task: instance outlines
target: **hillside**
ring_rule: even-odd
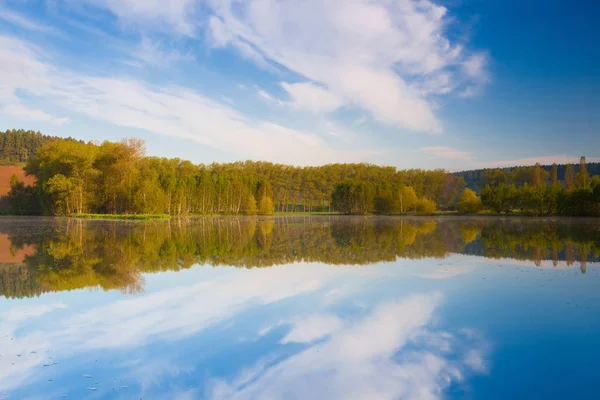
[[[10,179],[13,174],[17,175],[18,179],[23,182],[27,185],[31,185],[35,182],[35,178],[32,176],[26,176],[25,172],[21,166],[6,166],[0,165],[0,197],[6,196],[10,190]]]
[[[51,141],[59,139],[58,137],[44,135],[40,132],[20,130],[8,130],[4,131],[0,131],[0,164],[7,165],[21,164],[27,162],[32,155],[44,144]]]
[[[488,168],[484,169],[461,171],[453,174],[464,179],[468,187],[478,192],[486,185],[484,173],[487,171],[494,169],[492,168]],[[587,163],[586,166],[590,176],[596,175],[600,175],[600,163]],[[558,179],[562,181],[565,179],[565,172],[566,164],[559,164],[557,169],[558,175]],[[522,168],[525,166],[515,166],[513,167],[499,168],[505,172],[511,172],[518,168]],[[542,168],[549,173],[550,173],[552,166],[550,165],[542,165]],[[575,173],[579,172],[579,163],[573,164]]]

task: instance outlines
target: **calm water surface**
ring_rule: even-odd
[[[0,219],[0,399],[372,399],[600,399],[600,263],[600,221],[515,219],[284,217],[280,218],[202,218],[156,222],[79,221],[62,219]]]

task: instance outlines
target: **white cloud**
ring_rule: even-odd
[[[285,83],[285,82],[280,85],[287,91],[291,98],[290,105],[295,108],[316,113],[329,113],[339,108],[343,103],[342,99],[322,87],[309,82],[299,83]]]
[[[9,101],[17,101],[15,94],[16,89],[28,88],[43,87],[49,85],[48,72],[48,67],[42,62],[39,49],[19,40],[3,36],[0,36],[0,104]]]
[[[474,268],[471,266],[464,265],[462,266],[448,266],[440,268],[435,270],[422,273],[416,274],[415,275],[428,279],[437,279],[435,280],[443,279],[447,279],[451,278],[471,272]]]
[[[170,50],[165,50],[158,44],[146,37],[143,37],[139,47],[132,52],[132,56],[136,59],[142,61],[146,64],[159,67],[167,67],[178,61],[191,60],[192,58],[190,54],[184,54],[178,51],[172,49]]]
[[[342,326],[342,322],[337,316],[330,314],[316,314],[292,320],[293,328],[279,343],[309,343],[329,335],[339,330]]]
[[[481,79],[485,79],[486,75],[486,71],[485,67],[488,60],[487,54],[483,53],[478,53],[472,55],[466,59],[462,62],[462,67],[467,76]]]
[[[280,102],[264,90],[262,89],[258,89],[257,92],[258,96],[266,100],[274,102]]]
[[[167,1],[161,0],[83,0],[83,2],[108,9],[124,23],[136,25],[162,23],[169,27],[176,29],[179,32],[188,35],[194,35],[194,26],[190,21],[190,15],[196,0],[171,0]]]
[[[430,147],[424,147],[420,148],[420,151],[430,156],[438,158],[450,159],[459,160],[468,160],[472,159],[472,155],[468,152],[462,151],[448,147],[440,146],[432,146]]]
[[[441,125],[435,116],[428,95],[447,93],[473,80],[478,81],[485,63],[483,59],[472,54],[461,44],[452,43],[447,36],[448,21],[446,9],[427,0],[401,0],[393,2],[375,2],[364,0],[304,1],[247,0],[233,1],[210,0],[215,15],[210,18],[209,35],[213,37],[213,45],[218,47],[231,46],[235,48],[238,41],[250,44],[260,59],[271,60],[304,76],[332,95],[345,100],[349,105],[363,108],[380,121],[418,131],[441,132]]]
[[[64,117],[57,117],[47,113],[38,109],[34,109],[18,104],[11,104],[4,107],[0,108],[0,114],[2,114],[25,120],[32,120],[45,122],[49,122],[56,125],[63,125],[69,122],[69,119]]]
[[[365,161],[372,157],[372,153],[363,150],[352,152],[333,149],[318,135],[294,129],[263,120],[254,120],[237,111],[225,102],[212,99],[180,86],[157,87],[131,78],[89,76],[55,66],[44,61],[41,51],[25,42],[0,36],[0,107],[9,107],[8,110],[26,112],[18,109],[20,101],[15,92],[22,90],[70,111],[120,126],[141,129],[158,134],[188,139],[228,151],[240,157],[306,165],[327,162]],[[30,113],[40,118],[51,118],[48,114]],[[53,119],[54,123],[65,122],[60,119]]]
[[[459,93],[459,97],[472,97],[480,93],[485,84],[489,82],[489,75],[486,68],[489,60],[487,53],[476,53],[464,60],[461,66],[466,77],[470,78],[470,82]]]
[[[35,305],[23,307],[14,308],[4,312],[0,313],[2,317],[3,323],[14,324],[30,318],[38,317],[56,310],[59,309],[63,309],[67,307],[65,303],[53,303],[51,304],[39,305]]]
[[[63,36],[53,28],[44,24],[39,23],[28,18],[19,13],[0,7],[0,19],[9,23],[31,31],[35,31],[43,33],[48,33]]]
[[[253,45],[252,45],[240,38],[235,37],[223,23],[221,19],[212,16],[208,21],[209,28],[207,34],[208,34],[207,38],[210,46],[214,48],[224,47],[229,45],[236,49],[244,57],[254,62],[262,68],[271,71],[276,71],[276,70]]]
[[[441,297],[436,294],[425,294],[380,304],[362,318],[336,327],[330,338],[312,346],[276,364],[260,361],[251,369],[228,381],[215,379],[210,398],[245,399],[265,398],[269,399],[290,398],[365,399],[438,399],[443,397],[443,390],[454,382],[463,380],[466,373],[473,371],[473,366],[479,367],[483,359],[477,348],[468,348],[468,354],[453,362],[441,355],[452,350],[453,336],[446,332],[437,332],[429,330],[436,308],[441,304]],[[411,342],[419,342],[418,350],[407,350],[406,345]],[[325,325],[331,324],[328,319],[324,319]]]
[[[232,318],[251,307],[269,304],[316,291],[343,275],[350,276],[377,275],[376,271],[357,266],[347,266],[342,269],[315,263],[305,264],[298,263],[270,268],[249,270],[229,269],[209,269],[199,282],[189,286],[173,288],[143,296],[128,298],[93,307],[60,319],[56,324],[39,325],[38,330],[28,330],[22,334],[15,334],[19,329],[18,323],[28,317],[38,316],[63,306],[59,304],[11,310],[0,318],[0,334],[16,338],[8,343],[0,341],[0,370],[7,373],[0,375],[0,386],[5,390],[17,387],[30,379],[47,359],[41,354],[51,347],[54,357],[70,354],[74,351],[119,349],[146,344],[157,339],[171,341],[191,336]],[[28,354],[35,350],[35,355],[29,356],[17,365],[11,365],[12,359],[18,354]],[[297,340],[309,337],[309,329],[299,325],[296,336]]]

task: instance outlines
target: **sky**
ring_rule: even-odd
[[[47,134],[97,141],[137,137],[146,141],[148,155],[185,158],[197,163],[261,160],[293,165],[320,165],[338,162],[364,162],[408,168],[461,170],[486,167],[574,162],[583,154],[591,161],[600,161],[600,52],[598,48],[600,3],[591,1],[576,6],[570,1],[457,0],[0,0],[0,130],[18,128],[39,130]]]

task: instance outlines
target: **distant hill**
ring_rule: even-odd
[[[0,131],[0,164],[5,165],[12,165],[26,163],[33,154],[45,143],[56,140],[61,138],[45,135],[39,132],[22,130],[7,130],[5,131]]]
[[[484,187],[486,183],[484,173],[495,168],[487,168],[485,169],[480,169],[463,171],[454,173],[457,176],[463,177],[468,187],[478,192]],[[585,163],[590,176],[596,175],[600,175],[600,163]],[[557,166],[558,178],[562,182],[565,178],[565,172],[566,164],[561,164]],[[506,172],[511,172],[518,168],[522,168],[525,166],[515,166],[513,167],[499,168]],[[542,165],[542,168],[550,173],[552,166],[550,165]],[[579,163],[573,163],[575,173],[579,172]]]

